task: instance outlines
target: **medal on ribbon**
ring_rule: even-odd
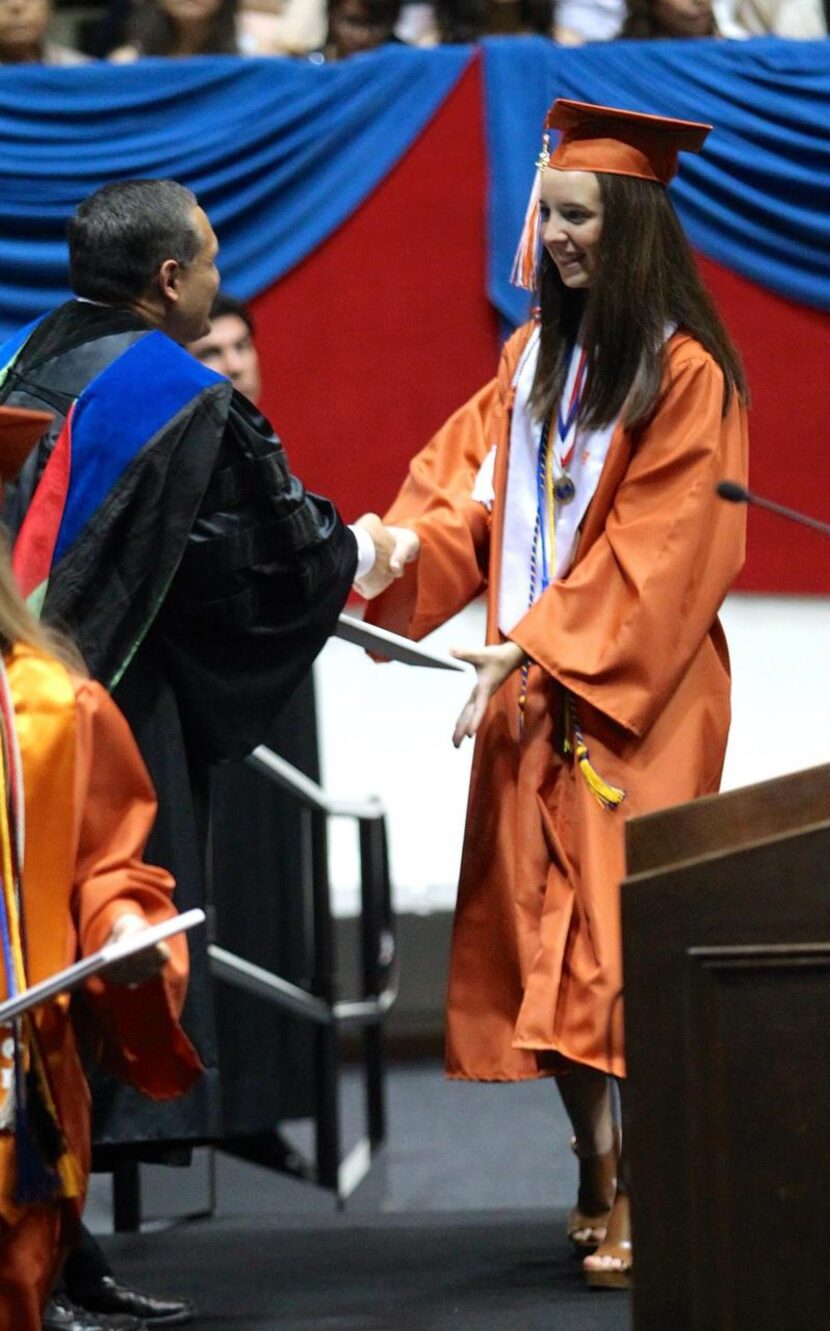
[[[568,471],[574,452],[577,434],[576,426],[587,369],[587,351],[583,348],[581,352],[567,410],[563,415],[561,400],[557,407],[557,422],[558,458],[554,449],[554,458],[556,473],[553,483],[553,492],[555,500],[562,505],[570,504],[575,497],[576,487]],[[569,447],[565,450],[568,437],[573,428],[573,437]]]
[[[557,502],[563,505],[567,505],[574,499],[576,491],[574,483],[565,470],[554,480],[553,490],[554,496]]]

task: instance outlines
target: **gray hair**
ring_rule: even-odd
[[[147,293],[162,263],[171,257],[186,269],[200,252],[202,241],[194,221],[193,210],[199,205],[196,197],[190,190],[174,181],[147,179],[115,182],[102,187],[82,202],[69,222],[68,231],[71,287],[77,295],[108,304],[128,304]]]

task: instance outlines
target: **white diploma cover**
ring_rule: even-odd
[[[335,636],[384,658],[416,666],[455,671],[466,671],[466,665],[447,655],[431,651],[407,638],[341,613],[335,632]]]
[[[177,933],[192,929],[205,921],[205,911],[196,908],[140,931],[136,930],[115,942],[109,944],[87,957],[33,985],[21,993],[0,1003],[0,1023],[4,1024],[30,1010],[51,1000],[61,994],[73,991],[88,979],[105,971],[107,967],[154,946]]]

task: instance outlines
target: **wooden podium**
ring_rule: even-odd
[[[634,1331],[823,1331],[830,1326],[830,764],[630,821],[627,825],[627,876],[622,892],[628,1081],[626,1123],[635,1245]]]

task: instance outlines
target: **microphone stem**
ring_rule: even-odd
[[[830,525],[819,520],[798,512],[772,501],[759,496],[753,493],[748,493],[747,498],[750,503],[767,510],[775,514],[798,522],[824,534],[830,536]]]

